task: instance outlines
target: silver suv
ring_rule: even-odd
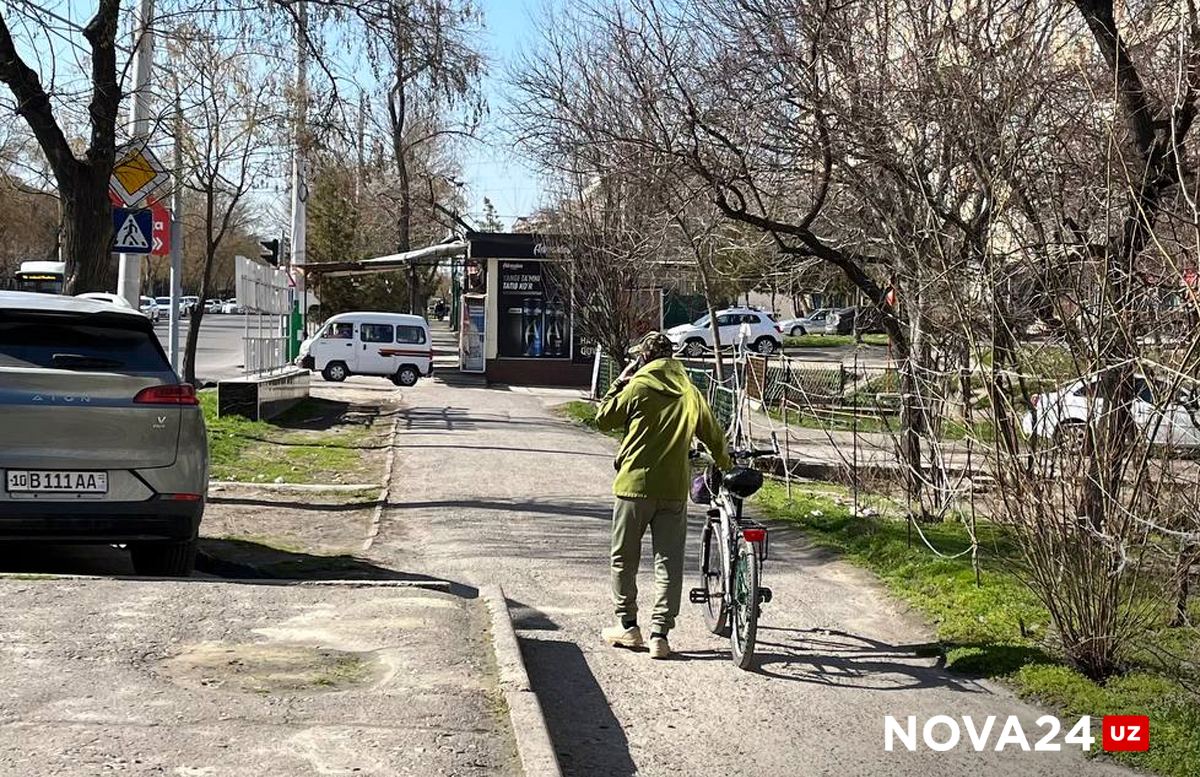
[[[139,312],[79,298],[0,291],[0,540],[127,544],[136,572],[149,575],[186,576],[192,572],[206,493],[208,464],[205,426],[193,386],[178,381],[155,335],[152,322]]]

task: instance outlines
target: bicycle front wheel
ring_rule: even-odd
[[[740,669],[749,669],[752,663],[755,645],[759,610],[760,563],[755,546],[739,538],[734,572],[730,611],[731,626],[730,633],[733,661]]]
[[[711,633],[721,636],[728,636],[727,609],[724,596],[724,572],[722,566],[721,552],[718,544],[721,540],[718,530],[718,525],[709,517],[702,528],[700,552],[700,586],[706,593],[706,599],[702,606],[705,623]]]

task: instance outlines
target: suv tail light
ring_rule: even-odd
[[[142,390],[134,398],[134,403],[139,404],[166,405],[182,405],[195,406],[199,404],[195,389],[191,384],[185,383],[154,386]]]

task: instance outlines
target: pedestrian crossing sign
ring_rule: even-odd
[[[135,254],[150,254],[152,245],[151,240],[153,233],[153,212],[149,209],[136,210],[121,208],[113,208],[113,251],[118,253]]]

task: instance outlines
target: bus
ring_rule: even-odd
[[[53,294],[63,294],[65,271],[65,262],[49,261],[26,261],[21,263],[20,268],[15,275],[15,288],[20,291]]]

